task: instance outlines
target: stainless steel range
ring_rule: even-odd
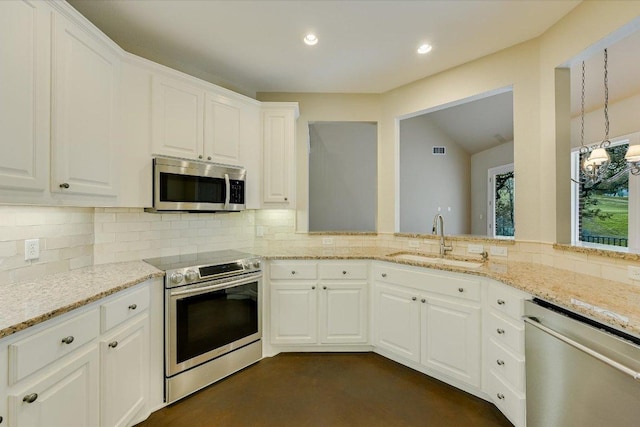
[[[262,359],[261,298],[262,274],[260,257],[231,250],[144,260],[148,263],[166,272],[165,282],[165,397],[169,404],[245,367]]]

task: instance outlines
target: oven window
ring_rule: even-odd
[[[160,200],[165,202],[204,203],[224,203],[225,199],[225,180],[221,178],[215,178],[176,174],[164,173],[160,173]]]
[[[248,284],[176,300],[177,354],[177,363],[183,362],[258,332],[258,282]]]

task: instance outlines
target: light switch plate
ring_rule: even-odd
[[[256,226],[256,237],[263,237],[264,235],[264,227],[262,226]]]
[[[322,240],[323,245],[333,245],[334,243],[334,239],[331,237],[324,237]]]
[[[507,247],[501,246],[490,246],[490,255],[506,257],[508,253],[508,251]]]
[[[29,240],[25,240],[25,260],[29,260],[38,259],[39,257],[39,239],[27,239]]]

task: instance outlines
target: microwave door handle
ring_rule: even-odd
[[[225,182],[225,190],[226,188],[225,195],[225,208],[229,208],[230,198],[230,190],[231,192],[229,175],[226,173],[224,174]]]

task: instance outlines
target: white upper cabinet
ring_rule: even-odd
[[[0,6],[0,187],[12,190],[44,191],[47,187],[49,171],[49,159],[50,115],[49,111],[50,97],[50,50],[51,12],[46,5],[40,2],[18,1],[1,1]]]
[[[117,97],[119,85],[119,58],[116,52],[97,38],[61,15],[55,15],[52,66],[52,148],[51,152],[52,168],[51,192],[115,196],[117,192],[116,159],[118,122],[117,117]]]
[[[263,103],[263,207],[270,208],[295,208],[295,123],[298,116],[298,103]]]
[[[220,163],[240,165],[240,126],[242,110],[242,106],[237,102],[208,92],[205,97],[205,118],[204,141],[204,155],[207,160]]]
[[[201,88],[179,80],[165,77],[158,75],[154,75],[153,80],[152,123],[152,153],[184,158],[203,159],[203,144],[204,92]]]

